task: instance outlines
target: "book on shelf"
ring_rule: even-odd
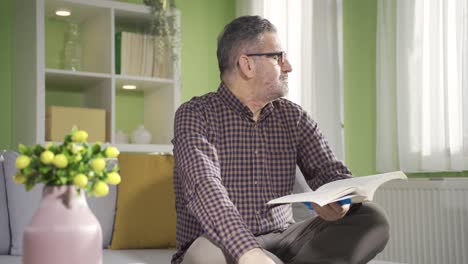
[[[142,76],[141,71],[142,59],[144,55],[142,51],[142,35],[136,33],[126,32],[129,36],[130,42],[130,51],[129,66],[129,70],[127,74],[125,75]]]
[[[383,184],[392,180],[406,180],[407,176],[401,171],[357,177],[353,177],[330,182],[321,186],[314,191],[307,192],[288,195],[278,198],[269,201],[267,204],[278,204],[302,202],[313,202],[321,206],[334,202],[347,201],[346,203],[358,203],[366,201],[372,201],[376,190]]]
[[[116,74],[135,76],[153,77],[170,78],[172,75],[172,67],[171,52],[167,40],[162,40],[158,37],[139,33],[127,32],[117,32],[115,35],[115,70]]]
[[[142,68],[142,76],[153,76],[154,52],[154,50],[153,46],[154,46],[152,37],[148,35],[143,35],[143,47]]]

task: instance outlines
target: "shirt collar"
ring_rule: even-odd
[[[240,115],[246,117],[253,122],[253,114],[251,110],[245,105],[241,102],[239,98],[235,96],[229,88],[223,83],[221,83],[218,89],[217,94],[231,109],[235,111]],[[258,122],[263,120],[273,112],[274,106],[273,102],[270,102],[262,108]]]

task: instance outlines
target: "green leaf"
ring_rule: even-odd
[[[23,175],[29,175],[33,173],[34,171],[34,169],[33,169],[29,166],[25,168],[21,170],[21,171]]]
[[[65,177],[66,175],[67,174],[65,170],[61,169],[57,170],[56,174],[59,178],[61,177]]]
[[[19,152],[24,155],[26,153],[27,149],[27,147],[25,145],[21,144],[19,144],[18,147]]]
[[[19,149],[20,153],[27,156],[31,156],[32,154],[32,149],[22,144],[19,144]]]
[[[64,139],[64,143],[66,144],[72,142],[72,135],[71,134],[67,134]]]
[[[26,183],[25,185],[25,189],[26,191],[30,191],[34,186],[34,184],[30,183]]]
[[[42,145],[36,144],[33,148],[33,153],[38,156],[40,156],[43,151],[45,150],[44,147],[40,146]]]
[[[62,185],[67,184],[68,178],[63,176],[64,177],[59,177],[59,180]]]
[[[36,168],[41,167],[41,163],[38,157],[36,156],[32,156],[31,159],[31,161],[28,167],[32,168]]]
[[[101,151],[101,145],[97,143],[95,143],[94,145],[93,143],[92,149],[92,153],[97,154]]]
[[[58,152],[59,147],[55,144],[53,144],[47,149],[50,151],[54,153],[55,154],[59,153]]]
[[[39,169],[39,173],[44,174],[46,174],[52,170],[52,167],[48,165],[46,166],[41,166]]]
[[[44,174],[43,177],[44,181],[46,182],[50,181],[54,178],[54,174],[53,171],[51,171],[49,172]]]
[[[92,156],[93,152],[92,148],[88,148],[87,151],[86,159],[87,157],[88,161]]]
[[[33,178],[33,182],[34,184],[43,182],[44,180],[44,176],[42,175],[38,175],[34,177]]]
[[[26,146],[22,144],[19,144],[18,148],[20,153],[27,156],[31,156],[32,154],[33,153],[31,148],[29,148]]]

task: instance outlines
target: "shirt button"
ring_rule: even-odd
[[[254,185],[257,185],[259,183],[256,181],[254,181]]]
[[[254,151],[255,155],[258,155],[260,153],[258,152],[260,151],[256,150]]]

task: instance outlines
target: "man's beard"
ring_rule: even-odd
[[[269,86],[268,91],[269,92],[266,92],[267,99],[268,101],[272,101],[282,97],[286,96],[288,92],[288,78],[287,74],[281,74],[277,80],[273,83],[267,84]]]
[[[288,75],[286,74],[281,74],[279,78],[280,81],[278,85],[279,90],[281,91],[283,95],[281,96],[285,96],[288,92],[289,91],[288,84]]]

